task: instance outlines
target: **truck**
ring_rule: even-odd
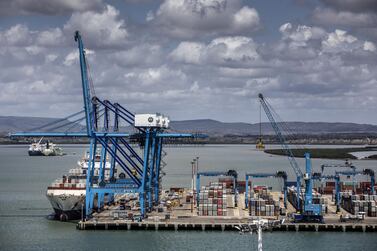
[[[345,215],[340,215],[340,222],[359,221],[357,222],[362,221],[365,219],[365,212],[359,212],[358,214],[354,215],[347,214]]]

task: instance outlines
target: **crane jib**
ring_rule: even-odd
[[[286,142],[286,140],[279,127],[275,119],[272,114],[271,110],[267,104],[262,94],[259,94],[259,99],[262,106],[270,122],[273,129],[274,129],[275,133],[278,138],[279,142],[288,158],[289,162],[295,173],[297,177],[301,177],[304,175],[303,174],[297,163],[297,162],[294,157],[293,153]]]

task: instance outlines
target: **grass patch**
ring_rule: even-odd
[[[292,153],[293,153],[294,157],[301,158],[305,157],[304,156],[305,152],[309,152],[311,154],[311,158],[337,159],[356,159],[356,157],[348,153],[352,152],[371,151],[376,151],[377,149],[377,148],[373,147],[360,147],[358,148],[323,148],[301,149],[291,149]],[[268,149],[263,152],[270,154],[277,155],[286,156],[285,152],[281,149]],[[368,158],[369,159],[377,159],[377,155],[373,155]]]

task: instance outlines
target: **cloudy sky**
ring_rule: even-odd
[[[163,112],[176,120],[208,118],[226,121],[258,122],[258,109],[257,94],[262,91],[283,119],[290,121],[339,121],[377,124],[377,0],[281,0],[277,1],[255,0],[80,0],[0,0],[0,115],[12,115],[54,117],[62,117],[83,109],[77,46],[73,38],[74,30],[80,30],[86,47],[96,94],[101,98],[119,102],[135,112]]]

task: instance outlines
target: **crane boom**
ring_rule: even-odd
[[[260,93],[258,96],[261,104],[275,132],[284,151],[287,156],[291,166],[293,169],[297,177],[301,177],[304,175],[299,167],[297,162],[291,150],[286,142],[286,140],[279,127],[273,115],[269,106],[265,100],[263,95]]]
[[[78,30],[77,32],[76,30],[74,39],[78,44],[79,51],[80,67],[82,83],[83,94],[83,98],[85,111],[87,135],[89,136],[93,136],[93,117],[92,119],[93,113],[92,102],[90,92],[90,88],[88,79],[87,62],[85,54],[84,45],[80,34]]]

